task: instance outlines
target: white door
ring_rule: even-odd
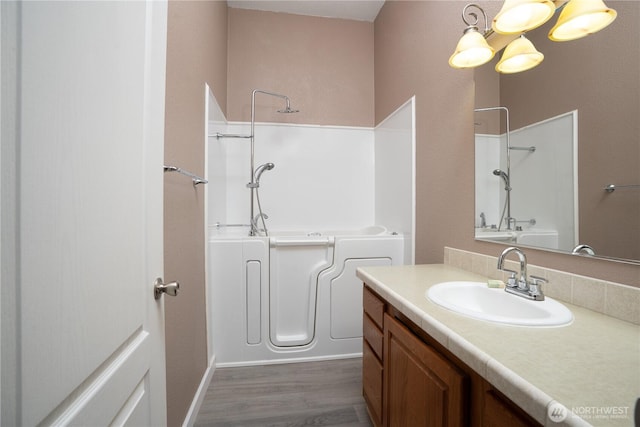
[[[155,277],[162,277],[162,201],[166,27],[166,2],[121,1],[1,2],[0,8],[2,39],[2,123],[1,182],[2,354],[1,422],[2,426],[62,425],[166,425],[163,302],[152,297]]]

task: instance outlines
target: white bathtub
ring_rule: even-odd
[[[355,269],[361,266],[403,264],[404,237],[377,225],[357,230],[309,231],[299,232],[272,230],[269,237],[248,237],[248,228],[240,227],[215,228],[210,229],[207,292],[209,338],[217,366],[227,366],[313,360],[358,356],[362,353],[362,283],[355,275]]]

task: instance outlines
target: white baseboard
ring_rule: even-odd
[[[215,370],[215,354],[210,360],[207,369],[204,374],[200,384],[187,414],[183,423],[183,427],[192,427],[194,424],[212,378]]]

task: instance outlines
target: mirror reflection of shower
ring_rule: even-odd
[[[245,138],[250,139],[250,181],[246,186],[250,191],[250,228],[249,235],[254,236],[259,235],[261,231],[265,236],[269,236],[265,220],[269,217],[262,210],[259,195],[259,183],[262,173],[267,170],[271,170],[276,166],[271,162],[255,167],[255,102],[256,94],[262,94],[283,99],[285,102],[285,107],[276,111],[279,113],[289,114],[299,112],[299,110],[291,108],[290,98],[285,95],[258,89],[252,90],[251,105],[251,122],[249,135],[222,134],[217,133],[216,138]],[[254,200],[257,202],[258,214],[255,214]],[[260,220],[263,229],[259,229],[258,224]]]
[[[493,175],[499,176],[505,181],[505,201],[500,220],[498,223],[498,231],[502,228],[503,221],[506,226],[506,230],[512,230],[512,222],[515,228],[515,220],[511,215],[511,193],[512,189],[510,184],[511,170],[511,164],[510,153],[511,149],[510,140],[510,121],[508,108],[503,106],[478,108],[473,111],[477,112],[498,111],[504,111],[506,114],[506,171],[499,169],[492,170]]]

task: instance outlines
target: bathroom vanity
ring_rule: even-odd
[[[363,392],[370,417],[376,426],[403,425],[407,426],[428,425],[457,426],[470,425],[483,425],[536,426],[540,425],[493,387],[469,367],[396,309],[365,286],[364,291]]]
[[[633,425],[635,403],[640,393],[640,326],[568,304],[574,316],[573,324],[561,327],[518,327],[471,319],[438,306],[426,298],[426,291],[435,284],[453,280],[487,281],[484,277],[446,265],[420,265],[416,266],[376,267],[358,269],[357,276],[364,281],[363,300],[364,304],[363,391],[370,417],[376,426],[408,425],[538,426],[543,425]]]

